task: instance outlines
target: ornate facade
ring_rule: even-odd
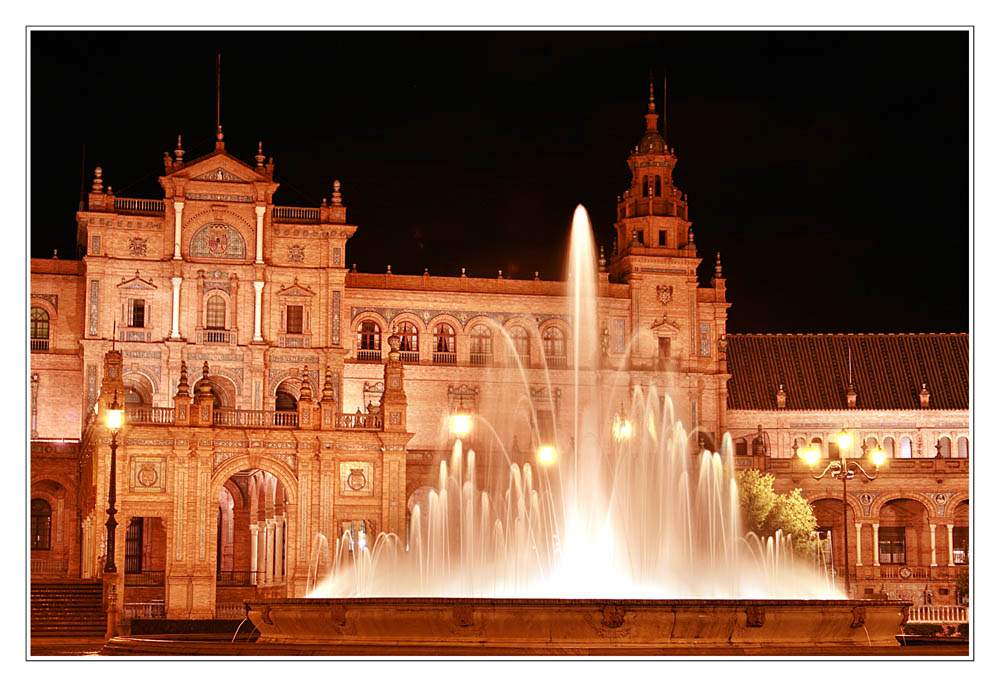
[[[571,444],[573,316],[562,282],[457,276],[367,274],[346,268],[347,243],[353,235],[339,181],[319,208],[275,206],[275,166],[260,150],[251,164],[227,154],[221,130],[213,151],[189,161],[181,143],[164,158],[163,199],[117,198],[97,167],[86,207],[77,213],[81,261],[31,260],[31,471],[33,579],[101,577],[111,453],[104,417],[109,404],[123,402],[126,412],[117,452],[118,522],[115,562],[124,588],[116,602],[127,615],[208,618],[242,612],[241,600],[256,595],[303,595],[319,535],[359,547],[380,531],[405,535],[409,510],[435,478],[447,449],[447,419],[457,407],[473,410],[512,440],[511,451],[526,458],[540,440]],[[782,488],[803,487],[819,507],[821,525],[837,533],[838,519],[822,510],[839,497],[811,481],[791,456],[791,441],[826,440],[842,427],[898,441],[897,456],[875,487],[851,491],[859,555],[856,594],[913,593],[894,563],[895,576],[876,573],[879,519],[904,522],[909,570],[939,591],[954,590],[954,574],[924,573],[925,566],[953,569],[954,527],[968,526],[968,342],[960,337],[955,354],[965,366],[951,382],[967,389],[947,406],[867,408],[865,384],[891,383],[901,399],[920,399],[913,386],[934,378],[889,379],[874,362],[849,411],[829,401],[799,406],[792,376],[767,374],[747,344],[754,337],[726,335],[727,287],[718,255],[710,284],[698,284],[699,261],[685,195],[672,182],[677,159],[662,137],[651,96],[643,136],[628,158],[633,181],[619,199],[615,246],[606,262],[602,250],[597,287],[600,354],[583,375],[585,385],[620,387],[622,397],[604,399],[616,408],[636,386],[669,389],[679,418],[711,449],[727,430],[737,436],[741,465],[776,471]],[[776,382],[791,401],[770,403],[743,393],[745,375],[760,387]],[[948,454],[928,455],[930,442],[948,434]],[[840,377],[819,382],[840,395]],[[901,458],[903,434],[910,439],[910,458]],[[472,438],[487,448],[492,440],[483,431]],[[524,390],[511,410],[510,388]],[[800,359],[802,365],[826,366],[829,361]]]

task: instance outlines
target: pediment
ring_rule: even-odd
[[[663,317],[653,321],[650,326],[650,329],[656,332],[675,333],[679,333],[681,330],[680,326],[675,319],[668,322],[666,313]]]
[[[247,184],[251,182],[234,174],[223,167],[219,166],[214,169],[202,173],[197,176],[191,177],[192,180],[199,181],[212,181]]]
[[[293,285],[282,289],[278,292],[278,296],[289,297],[312,297],[316,294],[306,286],[300,284],[296,281]]]
[[[121,282],[117,285],[118,288],[127,289],[149,290],[158,288],[151,282],[143,279],[139,276],[139,271],[137,271],[134,277],[127,280],[124,277]]]

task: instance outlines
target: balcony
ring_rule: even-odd
[[[149,215],[163,215],[165,211],[165,204],[163,200],[146,199],[114,197],[113,209],[117,212],[124,214]]]
[[[491,366],[493,363],[493,357],[492,353],[480,353],[472,352],[470,355],[470,365],[477,366]]]
[[[320,208],[293,207],[285,206],[274,206],[272,213],[272,220],[276,222],[283,221],[297,223],[320,223]]]
[[[217,586],[237,587],[255,586],[253,579],[254,571],[245,570],[243,571],[219,571],[216,575],[216,582]]]
[[[457,361],[457,357],[455,352],[434,352],[432,360],[434,364],[456,365]]]
[[[905,580],[909,579],[918,580],[927,580],[931,578],[929,566],[887,565],[883,564],[878,566],[880,579],[898,579]],[[905,570],[909,572],[900,573]]]
[[[217,426],[256,427],[298,427],[298,413],[293,411],[252,410],[245,409],[222,409],[213,411],[213,424]]]
[[[360,362],[370,362],[381,363],[381,350],[376,350],[362,349],[358,351],[357,360]]]
[[[379,414],[351,413],[338,413],[336,417],[336,429],[361,430],[382,430],[384,425],[383,417]]]
[[[160,407],[148,405],[126,405],[125,410],[125,414],[126,422],[134,424],[174,424],[174,407]]]
[[[35,351],[45,351],[49,350],[49,339],[31,339],[30,344],[30,350],[34,352]]]
[[[151,602],[129,603],[124,603],[123,615],[123,619],[134,619],[165,618],[165,601],[153,601]]]
[[[567,356],[554,356],[546,355],[545,358],[547,367],[551,369],[562,369],[567,367]]]
[[[165,571],[161,570],[157,571],[150,570],[132,573],[126,572],[124,580],[127,587],[135,587],[142,586],[146,587],[151,586],[163,586],[165,582]]]
[[[419,352],[415,351],[400,351],[400,357],[401,361],[407,363],[419,363]]]
[[[198,343],[236,344],[236,332],[232,332],[227,330],[208,329],[198,331],[197,338]]]

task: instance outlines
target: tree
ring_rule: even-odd
[[[813,534],[817,527],[817,521],[811,507],[801,494],[801,489],[796,489],[787,494],[776,494],[773,489],[774,475],[753,469],[737,471],[736,477],[739,493],[741,515],[744,526],[761,537],[773,536],[779,529],[789,536],[797,553],[804,554],[812,552],[814,544]]]

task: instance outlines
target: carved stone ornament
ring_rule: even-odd
[[[134,256],[145,256],[147,253],[147,239],[140,237],[130,237],[128,243],[129,253]]]
[[[660,304],[665,305],[672,301],[674,288],[673,286],[658,285],[656,288],[657,292],[657,296]]]
[[[289,261],[293,263],[303,263],[305,256],[304,246],[296,244],[289,247],[288,254]]]

